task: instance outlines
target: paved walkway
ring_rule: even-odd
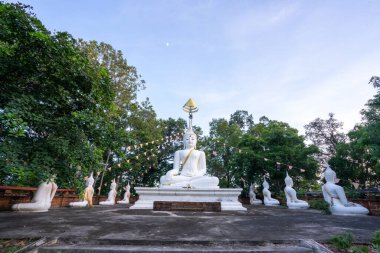
[[[380,229],[380,217],[370,216],[357,217],[353,216],[335,216],[322,214],[317,210],[310,209],[306,210],[292,210],[281,207],[247,206],[248,211],[240,211],[213,213],[175,212],[156,212],[148,210],[130,210],[128,205],[117,205],[112,207],[96,206],[92,209],[84,208],[54,208],[44,213],[20,213],[8,211],[0,211],[0,239],[23,238],[57,237],[64,238],[84,238],[88,240],[113,239],[143,241],[173,241],[177,240],[184,241],[188,240],[195,241],[264,241],[312,239],[322,241],[327,239],[334,235],[345,232],[351,232],[354,236],[356,242],[370,242],[375,231]]]

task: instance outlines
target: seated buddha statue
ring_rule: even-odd
[[[35,212],[46,212],[51,207],[51,203],[53,199],[57,189],[57,185],[54,182],[54,175],[47,180],[47,181],[43,182],[38,186],[37,190],[34,194],[33,198],[30,203],[23,203],[15,204],[12,206],[12,210],[16,211]]]
[[[117,185],[115,181],[115,179],[114,178],[111,184],[110,189],[110,190],[108,194],[108,197],[106,201],[103,201],[99,202],[99,205],[114,205],[115,203],[115,201],[117,193],[116,191]]]
[[[263,187],[263,191],[264,205],[273,206],[279,205],[280,204],[278,200],[271,197],[271,192],[269,190],[269,186],[268,181],[267,183],[265,176],[264,178]]]
[[[293,181],[291,177],[290,177],[287,172],[286,175],[285,182],[286,186],[284,189],[285,194],[287,202],[287,205],[289,209],[296,209],[307,208],[310,206],[309,205],[306,201],[300,200],[297,198],[296,191],[292,188],[293,186]]]
[[[261,205],[262,203],[262,201],[258,199],[256,199],[256,195],[254,190],[255,188],[254,184],[252,183],[250,186],[249,190],[250,204],[253,205]]]
[[[348,201],[343,188],[340,186],[335,184],[336,178],[336,173],[328,165],[325,171],[324,170],[324,175],[326,182],[322,187],[322,190],[325,201],[330,205],[330,210],[332,214],[339,215],[365,215],[369,213],[369,210],[359,204],[353,203]]]
[[[130,203],[129,198],[130,200],[130,186],[129,182],[125,188],[124,187],[125,191],[125,192],[123,200],[117,201],[117,203],[122,204],[128,204]]]
[[[169,170],[166,174],[160,178],[160,188],[211,188],[218,189],[219,179],[216,177],[210,176],[206,176],[206,157],[203,151],[196,150],[197,136],[193,131],[192,128],[188,128],[183,137],[183,142],[186,149],[175,151],[174,158],[173,169]]]
[[[94,192],[94,190],[93,186],[94,182],[93,173],[91,173],[90,177],[86,178],[86,187],[84,193],[84,197],[82,201],[74,202],[69,203],[69,206],[76,207],[83,207],[87,206],[92,207],[92,200]]]

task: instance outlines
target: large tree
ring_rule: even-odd
[[[335,117],[333,113],[329,113],[328,119],[324,119],[318,118],[314,120],[307,125],[304,126],[305,130],[306,139],[310,141],[319,148],[320,152],[317,157],[321,163],[326,163],[330,158],[336,154],[337,148],[338,143],[344,143],[347,137],[346,136],[342,129],[343,123],[338,121]]]
[[[142,85],[133,67],[127,66],[121,55],[107,45],[103,45],[107,50],[101,52],[89,50],[86,43],[76,41],[70,34],[58,32],[53,34],[46,29],[30,10],[30,7],[20,4],[6,4],[0,1],[0,54],[1,58],[0,79],[0,168],[0,184],[34,185],[49,174],[57,174],[59,187],[74,187],[81,181],[78,177],[87,174],[89,170],[99,169],[106,160],[114,161],[110,155],[117,157],[121,155],[121,143],[119,139],[124,140],[126,135],[125,123],[127,115],[124,107],[132,105],[138,89]],[[92,59],[93,55],[103,55],[102,59]],[[93,41],[87,45],[99,45]]]
[[[318,167],[318,162],[314,159],[314,155],[318,152],[317,146],[307,146],[305,145],[303,136],[299,135],[297,129],[290,127],[287,123],[266,119],[251,127],[247,134],[245,134],[240,145],[242,151],[239,160],[243,169],[242,172],[247,181],[251,183],[261,184],[264,174],[268,177],[271,182],[273,191],[278,192],[282,190],[284,186],[284,179],[286,170],[292,176],[296,184],[305,186],[316,180],[315,174]]]
[[[348,133],[349,141],[346,143],[342,143],[338,146],[336,155],[331,159],[330,163],[334,168],[337,171],[338,177],[342,179],[342,184],[348,185],[353,182],[357,182],[361,188],[372,187],[377,187],[380,182],[379,174],[380,176],[380,78],[375,76],[370,79],[370,83],[377,89],[377,92],[372,99],[368,101],[365,108],[361,111],[362,117],[362,122],[356,125],[355,128]]]

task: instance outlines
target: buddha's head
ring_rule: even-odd
[[[92,186],[94,182],[93,173],[92,171],[90,175],[90,176],[87,180],[87,186]]]
[[[293,182],[292,178],[287,174],[289,173],[286,173],[285,182],[286,186],[289,187],[293,187]]]
[[[267,182],[265,177],[264,176],[263,187],[263,188],[269,190],[269,183]]]
[[[115,179],[113,179],[111,184],[111,188],[110,186],[111,190],[116,190],[117,183],[116,185]]]
[[[193,132],[192,128],[188,128],[185,133],[183,137],[183,141],[185,148],[189,149],[190,148],[196,148],[197,139],[197,135]]]
[[[324,171],[324,175],[326,182],[335,183],[336,174],[335,171],[334,171],[329,167],[331,166],[327,166],[326,170]]]

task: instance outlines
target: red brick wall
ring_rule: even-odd
[[[19,203],[29,203],[32,199],[32,194],[0,194],[0,210],[11,210],[11,206],[14,204]],[[52,207],[68,207],[70,202],[80,201],[79,200],[79,196],[77,195],[70,194],[58,195],[56,194],[52,202]],[[94,196],[93,199],[93,204],[96,205],[101,201],[105,201],[107,198],[107,196]],[[134,203],[136,198],[131,196],[130,201],[132,203]],[[121,198],[116,198],[116,201],[121,200]]]

